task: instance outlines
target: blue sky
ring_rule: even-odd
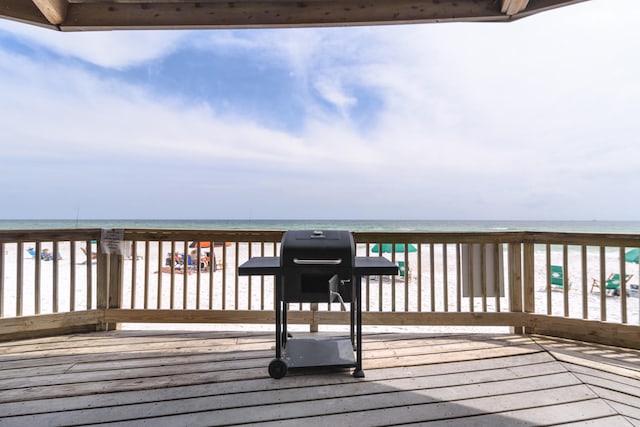
[[[638,173],[640,122],[640,28],[636,23],[640,7],[638,0],[591,0],[506,24],[466,23],[393,26],[261,30],[151,31],[61,33],[0,19],[0,179],[0,219],[184,219],[517,219],[634,220],[640,217]]]

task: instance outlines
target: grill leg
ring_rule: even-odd
[[[275,319],[276,327],[275,336],[276,342],[276,359],[281,359],[282,341],[282,335],[283,331],[282,326],[282,287],[281,289],[282,281],[280,275],[276,275],[275,286]]]
[[[361,276],[357,276],[354,283],[356,296],[352,304],[355,308],[356,312],[356,368],[352,375],[356,378],[364,378],[365,375],[362,369],[362,322],[361,299]],[[352,312],[353,314],[353,307]]]
[[[356,340],[355,332],[356,312],[356,305],[358,302],[356,292],[356,284],[352,278],[352,294],[350,308],[350,337],[353,348],[355,352],[358,346]]]

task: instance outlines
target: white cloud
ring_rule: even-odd
[[[634,159],[640,157],[636,139],[640,131],[635,114],[640,108],[640,60],[636,57],[638,34],[632,13],[618,17],[610,2],[594,0],[507,24],[451,24],[246,32],[162,33],[97,33],[91,38],[43,40],[55,33],[42,30],[11,29],[58,52],[108,67],[121,68],[164,56],[176,49],[224,49],[252,53],[264,61],[284,63],[299,82],[305,99],[304,129],[294,135],[269,128],[269,123],[214,111],[207,105],[158,95],[119,80],[104,80],[70,64],[56,65],[0,51],[0,124],[3,128],[3,169],[35,174],[50,173],[71,194],[101,190],[103,199],[91,199],[98,213],[124,198],[136,207],[118,206],[111,211],[123,216],[134,216],[159,199],[179,202],[165,207],[159,216],[243,217],[250,209],[254,217],[531,218],[610,219],[638,217],[640,208],[625,203],[640,194],[633,186],[619,185],[636,179]],[[366,90],[380,99],[371,128],[363,130],[351,121],[351,110],[361,104],[355,89]],[[313,89],[341,113],[330,116],[315,104]],[[597,204],[605,202],[627,206],[625,210],[601,210]],[[54,198],[41,189],[25,189],[25,195]],[[12,194],[19,209],[29,202],[26,196]],[[183,200],[197,200],[197,206],[185,213]],[[638,7],[637,3],[619,0],[628,11]],[[29,177],[23,185],[39,185]]]
[[[141,64],[166,55],[174,51],[184,39],[188,36],[188,32],[172,31],[124,31],[102,32],[58,32],[34,26],[4,20],[0,20],[0,31],[6,31],[22,38],[32,44],[45,47],[61,55],[82,60],[103,67],[121,69]]]

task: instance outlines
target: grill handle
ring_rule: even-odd
[[[304,259],[294,258],[293,261],[295,264],[302,265],[338,265],[342,263],[342,258],[334,259]]]

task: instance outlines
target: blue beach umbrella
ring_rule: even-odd
[[[392,253],[394,250],[394,245],[390,244],[382,244],[382,253]],[[401,253],[405,251],[405,244],[401,243],[395,243],[395,252]],[[407,247],[407,251],[411,253],[412,252],[417,252],[417,248],[414,245],[410,244]],[[377,243],[371,248],[372,252],[377,253],[380,251],[380,247]]]
[[[625,260],[626,262],[640,264],[640,249],[636,248],[635,248],[626,252],[625,256]]]

